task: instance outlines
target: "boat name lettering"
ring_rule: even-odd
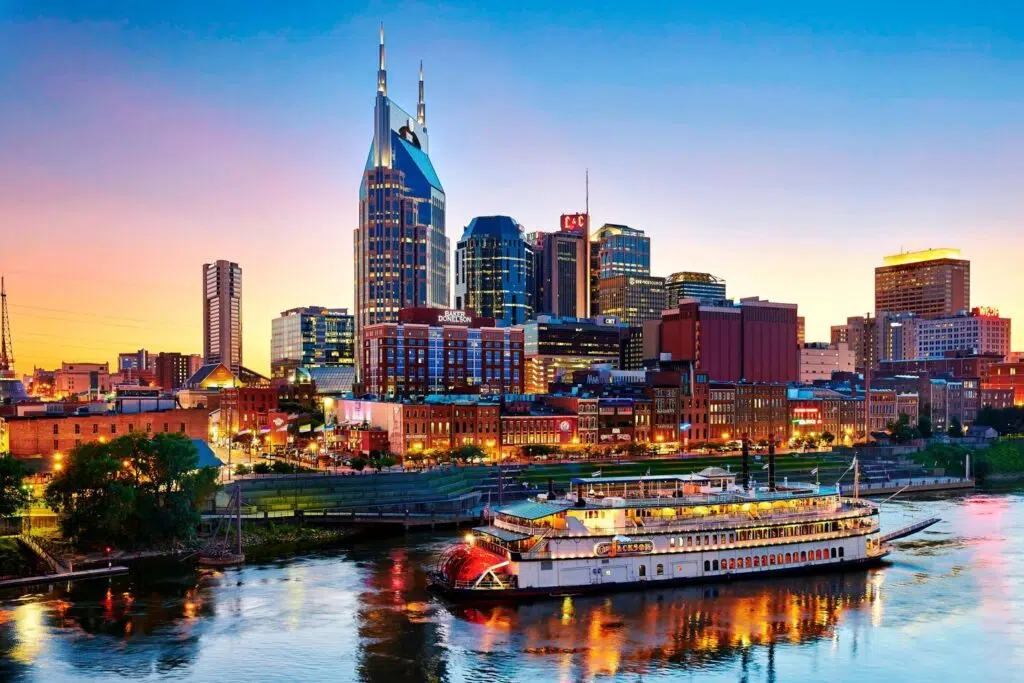
[[[614,541],[597,543],[594,549],[595,555],[602,557],[621,555],[626,555],[649,554],[654,552],[655,547],[653,541],[631,541],[625,542]]]

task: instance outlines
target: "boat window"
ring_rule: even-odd
[[[669,538],[670,544],[670,546],[673,547],[675,546],[675,537],[671,537]]]
[[[696,545],[699,546],[701,545],[701,538],[702,537],[698,536],[696,538]]]
[[[752,566],[752,560],[749,556],[745,558],[745,568],[751,568]]]
[[[553,562],[551,561],[541,561],[540,566],[541,564],[540,569],[543,570],[549,570],[553,569]]]
[[[693,545],[693,538],[692,536],[688,536],[687,539],[687,545],[688,547],[692,547]]]
[[[735,535],[732,533],[730,533],[729,536],[729,544],[734,543]]]
[[[717,534],[716,534],[712,536],[712,544],[715,545],[718,543],[718,538]]]
[[[706,535],[704,537],[704,543],[705,545],[709,545],[709,537],[710,536]]]
[[[753,566],[756,567],[760,567],[760,558],[756,555],[753,559]]]
[[[837,551],[835,547],[834,547],[830,549],[830,554],[831,558],[836,558],[837,554]]]
[[[662,564],[657,564],[656,567],[656,575],[659,576],[663,576],[664,574],[664,565]]]
[[[788,564],[792,562],[792,558],[791,553],[786,553],[785,558],[785,563]]]
[[[729,560],[729,569],[732,570],[736,568],[736,561],[734,558]]]
[[[712,566],[714,571],[718,571],[719,569],[719,562],[717,559],[713,561]]]
[[[771,566],[776,564],[776,559],[775,555],[770,555],[769,558]]]
[[[800,561],[804,563],[807,559],[807,552],[803,550],[800,554]]]
[[[706,560],[704,562],[704,571],[710,571],[710,561]]]
[[[640,565],[638,571],[639,576],[641,577],[645,577],[646,575],[646,566],[644,565]]]
[[[838,550],[838,553],[839,557],[844,557],[844,547],[840,546]]]
[[[818,548],[815,552],[815,559],[817,560],[821,560],[822,558],[822,550]]]

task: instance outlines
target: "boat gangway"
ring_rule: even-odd
[[[934,517],[915,522],[909,525],[883,535],[879,541],[884,544],[914,534],[927,528],[942,520],[938,517]]]

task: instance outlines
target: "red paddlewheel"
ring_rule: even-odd
[[[490,567],[504,562],[505,558],[478,547],[461,544],[447,551],[441,565],[441,572],[449,581],[474,581]],[[495,570],[496,573],[508,573],[508,565]]]

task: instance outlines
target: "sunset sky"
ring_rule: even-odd
[[[850,3],[792,2],[645,3],[468,1],[391,3],[299,2],[0,2],[0,269],[6,277],[18,371],[70,361],[112,361],[120,350],[201,351],[201,264],[223,257],[242,264],[245,366],[269,372],[270,320],[281,310],[301,305],[350,306],[358,184],[372,134],[378,22],[386,23],[389,95],[408,108],[415,107],[417,66],[424,59],[431,153],[447,194],[447,232],[454,245],[472,216],[508,213],[530,230],[555,230],[559,214],[584,208],[584,170],[589,167],[592,221],[626,223],[651,235],[654,274],[701,269],[727,278],[730,296],[755,295],[799,304],[810,341],[828,339],[828,326],[872,309],[873,269],[886,253],[940,246],[960,246],[973,267],[972,303],[994,306],[1017,320],[1013,346],[1024,349],[1024,11],[1013,2]]]

